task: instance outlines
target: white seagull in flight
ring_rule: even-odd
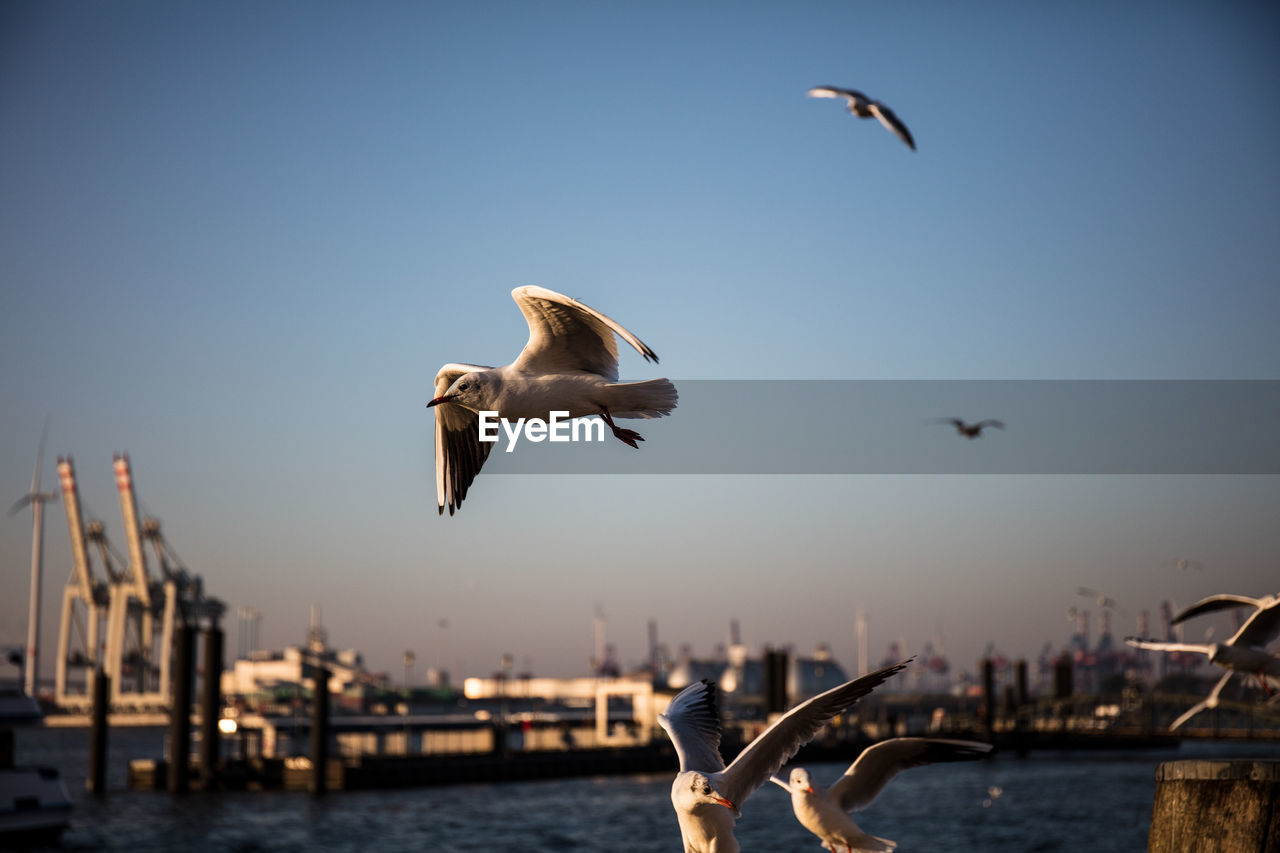
[[[811,97],[826,98],[844,98],[850,113],[861,118],[875,117],[879,122],[913,150],[915,150],[915,143],[908,129],[887,106],[856,90],[825,86],[810,88],[806,94]]]
[[[1160,651],[1183,651],[1205,654],[1211,662],[1227,670],[1204,700],[1192,706],[1170,725],[1171,732],[1203,710],[1218,706],[1220,692],[1236,672],[1255,675],[1266,693],[1273,693],[1266,680],[1268,675],[1280,680],[1280,655],[1269,653],[1266,649],[1280,634],[1280,595],[1258,598],[1229,594],[1221,594],[1208,597],[1187,608],[1172,619],[1173,625],[1195,616],[1230,608],[1253,607],[1255,611],[1232,637],[1222,643],[1200,644],[1155,641],[1126,636],[1126,643],[1136,648]]]
[[[452,362],[441,367],[435,378],[434,397],[427,405],[436,408],[435,467],[439,514],[447,507],[451,516],[460,505],[494,444],[479,441],[479,411],[496,412],[498,418],[511,421],[536,418],[548,420],[551,411],[567,411],[569,418],[600,415],[618,439],[634,447],[644,439],[635,431],[615,426],[613,418],[657,418],[668,414],[676,407],[678,396],[674,386],[667,378],[625,383],[618,382],[618,351],[615,335],[629,343],[647,359],[657,363],[657,355],[635,335],[605,315],[572,298],[541,287],[525,285],[511,292],[530,329],[529,340],[514,363],[498,368]]]
[[[732,831],[744,800],[760,787],[831,719],[908,665],[908,660],[835,687],[800,704],[778,718],[739,753],[727,768],[719,751],[722,729],[716,703],[716,684],[705,680],[692,684],[676,695],[658,720],[673,741],[679,760],[679,771],[672,784],[671,797],[681,831],[685,853],[738,853],[740,849]]]
[[[801,824],[819,838],[825,848],[846,853],[882,853],[896,849],[896,842],[866,834],[853,821],[849,813],[867,808],[896,774],[907,769],[933,763],[980,759],[993,748],[990,744],[973,741],[912,737],[902,737],[883,741],[865,749],[841,777],[826,790],[815,786],[808,771],[800,767],[794,768],[789,775],[789,783],[775,776],[769,778],[791,794],[794,813]]]

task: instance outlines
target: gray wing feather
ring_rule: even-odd
[[[439,514],[447,508],[451,517],[465,498],[469,487],[485,462],[494,444],[479,442],[478,415],[465,407],[451,403],[442,403],[435,407],[435,471]],[[435,377],[435,396],[442,396],[457,378],[465,373],[489,368],[477,365],[450,363],[442,367]]]
[[[518,371],[535,374],[585,372],[599,375],[610,381],[618,380],[618,351],[615,335],[629,343],[647,360],[658,361],[656,354],[636,336],[606,315],[567,296],[537,286],[526,286],[512,290],[512,296],[525,317],[530,329],[529,340],[512,367]]]
[[[718,772],[725,767],[719,751],[722,729],[716,700],[717,689],[714,683],[704,679],[685,688],[673,698],[665,712],[658,717],[659,723],[667,732],[677,752],[681,772],[692,770],[708,774]]]

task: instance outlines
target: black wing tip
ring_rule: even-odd
[[[704,678],[699,681],[704,687],[705,691],[703,697],[703,701],[717,720],[720,718],[719,707],[719,690],[716,682],[712,680]]]
[[[926,746],[925,757],[932,763],[942,763],[977,760],[991,757],[995,752],[994,744],[979,742],[966,743],[962,744],[953,742],[931,740]]]
[[[915,659],[914,655],[897,663],[881,669],[871,674],[881,676],[880,683],[884,683],[883,682],[905,670]]]

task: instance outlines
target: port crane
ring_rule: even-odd
[[[83,524],[71,457],[58,460],[75,566],[64,596],[55,692],[56,703],[69,710],[85,710],[90,703],[93,673],[98,667],[111,679],[109,700],[114,710],[131,712],[167,710],[170,702],[175,636],[177,627],[215,627],[226,608],[221,601],[205,595],[201,578],[188,572],[162,534],[160,522],[151,516],[140,519],[129,456],[116,453],[113,464],[126,538],[127,559],[122,558],[108,542],[100,520]],[[107,579],[104,583],[94,578],[87,543],[96,545]],[[73,691],[68,669],[75,666],[86,670],[78,680],[85,692]],[[154,553],[160,577],[153,577],[148,566],[146,544]],[[73,637],[72,625],[80,631]]]
[[[72,549],[73,569],[63,595],[55,673],[55,703],[66,710],[87,710],[91,704],[93,692],[93,679],[100,657],[101,624],[108,602],[107,585],[95,578],[90,560],[88,546],[89,538],[83,521],[73,458],[59,456],[57,466]],[[105,542],[105,535],[100,522],[95,522],[95,534]]]

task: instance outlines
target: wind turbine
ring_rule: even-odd
[[[36,694],[36,685],[38,673],[38,647],[42,573],[43,509],[45,502],[57,501],[57,492],[44,493],[40,492],[41,465],[49,422],[47,417],[42,431],[32,481],[28,493],[19,498],[8,512],[12,517],[28,505],[32,506],[33,518],[31,577],[28,623],[28,632],[23,670],[24,676],[24,692],[34,700]]]

